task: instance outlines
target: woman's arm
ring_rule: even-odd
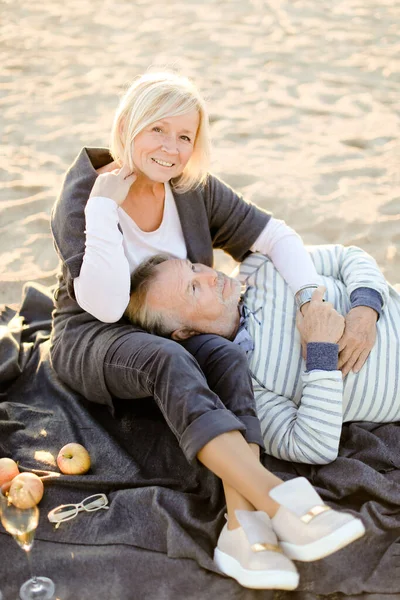
[[[320,282],[317,272],[298,234],[283,222],[272,218],[270,214],[253,204],[246,202],[241,195],[236,192],[226,184],[214,176],[209,176],[205,192],[205,202],[208,214],[211,235],[214,248],[220,248],[227,252],[236,260],[240,262],[251,252],[259,252],[270,257],[277,269],[287,282],[294,294],[302,287]]]
[[[271,218],[255,242],[250,248],[252,252],[259,252],[269,257],[278,271],[288,284],[294,295],[301,288],[310,285],[320,285],[320,279],[313,262],[300,237],[293,229],[286,225],[283,221]]]
[[[119,228],[118,206],[124,201],[131,185],[135,179],[135,175],[130,175],[126,167],[118,170],[98,175],[85,208],[85,251],[79,276],[74,279],[74,289],[77,302],[83,309],[102,321],[110,323],[118,321],[122,316],[129,301],[130,281],[130,273],[129,264],[123,249],[123,236]]]
[[[51,229],[55,248],[63,266],[64,280],[68,294],[72,299],[76,300],[73,281],[80,275],[85,249],[86,236],[85,208],[92,190],[99,177],[99,172],[103,170],[104,165],[109,165],[113,160],[106,148],[83,148],[65,175],[60,193],[52,209],[51,216]],[[108,196],[105,194],[97,194],[101,196]]]
[[[74,279],[74,288],[76,299],[81,308],[94,316],[101,321],[110,323],[118,321],[122,316],[129,301],[130,279],[130,271],[128,262],[123,249],[123,237],[118,227],[118,206],[112,199],[104,197],[90,197],[85,209],[86,229],[85,252],[81,269],[79,276]]]

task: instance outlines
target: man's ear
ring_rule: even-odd
[[[199,332],[192,329],[186,327],[182,327],[172,332],[171,337],[174,341],[183,341],[192,337],[199,334]]]

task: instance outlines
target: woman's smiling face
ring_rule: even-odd
[[[133,161],[138,173],[155,182],[164,183],[181,175],[194,150],[194,145],[199,124],[199,114],[196,109],[186,114],[164,118],[145,127],[134,139]]]

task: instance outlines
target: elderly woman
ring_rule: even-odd
[[[208,120],[205,105],[197,89],[185,78],[173,74],[161,73],[138,77],[121,100],[112,129],[110,149],[83,149],[68,173],[52,214],[52,233],[61,264],[53,322],[51,356],[55,370],[62,380],[89,400],[113,407],[113,399],[154,398],[189,462],[197,458],[223,480],[229,522],[221,534],[217,550],[219,568],[248,587],[295,589],[299,577],[291,560],[278,552],[270,516],[284,529],[287,509],[299,493],[303,500],[294,512],[306,512],[321,500],[310,486],[293,490],[263,468],[257,458],[263,445],[244,351],[218,336],[199,336],[188,343],[188,351],[180,344],[134,328],[122,317],[129,301],[130,274],[141,261],[163,250],[196,263],[213,264],[213,248],[222,248],[239,262],[251,251],[262,252],[270,257],[295,294],[298,290],[299,307],[310,298],[308,286],[318,283],[318,275],[297,233],[255,206],[246,203],[235,191],[208,172],[209,144]],[[289,541],[292,546],[317,544],[318,552],[296,552],[304,560],[312,560],[330,553],[349,542],[348,536],[327,540],[334,530],[346,525],[349,515],[341,515],[322,531],[310,524],[305,539],[301,521],[290,512],[293,534]]]

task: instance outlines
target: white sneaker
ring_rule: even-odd
[[[233,530],[229,530],[226,523],[219,537],[217,547],[214,553],[214,561],[223,573],[237,580],[243,587],[258,589],[269,589],[292,590],[298,586],[299,578],[295,565],[282,552],[278,544],[277,538],[272,529],[271,520],[265,512],[237,510],[235,514],[241,526]]]
[[[362,521],[348,513],[337,512],[326,505],[310,483],[303,476],[286,482],[272,489],[269,493],[270,497],[281,505],[272,520],[273,529],[277,535],[285,555],[294,560],[307,562],[317,560],[329,555],[346,546],[364,535],[365,529]]]

